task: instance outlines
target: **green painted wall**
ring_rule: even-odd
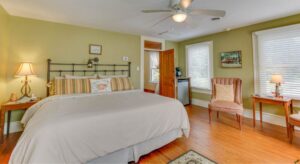
[[[252,108],[250,96],[254,93],[254,76],[253,57],[252,36],[252,32],[283,26],[300,23],[300,14],[298,15],[291,16],[284,18],[278,19],[241,28],[232,30],[232,31],[218,33],[206,36],[193,38],[179,43],[179,66],[185,71],[186,64],[185,51],[185,46],[191,44],[207,41],[213,41],[214,77],[240,77],[243,81],[243,91],[244,107],[250,109]],[[235,50],[242,50],[242,68],[221,68],[220,63],[220,53],[226,51],[232,51]],[[268,106],[264,111],[271,113],[282,115],[283,114],[283,110],[273,106]],[[193,93],[193,98],[205,100],[210,100],[210,95],[206,94],[197,93]]]
[[[6,75],[6,64],[8,53],[7,54],[8,48],[8,36],[9,30],[8,32],[9,20],[9,16],[4,9],[0,6],[0,26],[1,24],[0,31],[0,102],[4,101],[6,97]]]

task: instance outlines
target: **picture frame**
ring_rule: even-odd
[[[92,44],[90,44],[89,47],[89,54],[94,55],[101,55],[102,53],[102,45]]]
[[[226,68],[242,68],[242,55],[241,51],[232,51],[228,52],[222,52],[221,55],[221,67]]]

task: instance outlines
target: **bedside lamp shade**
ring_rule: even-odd
[[[271,78],[271,81],[269,82],[277,84],[275,86],[275,97],[280,97],[279,85],[280,87],[281,83],[282,85],[283,79],[281,74],[273,74]]]
[[[16,74],[16,76],[26,76],[35,75],[34,71],[33,70],[32,64],[30,63],[22,63],[19,68]]]
[[[282,83],[283,82],[282,77],[282,75],[278,74],[274,74],[273,76],[272,74],[271,83],[277,83],[275,84]]]

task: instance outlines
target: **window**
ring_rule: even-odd
[[[158,83],[159,81],[159,52],[157,52],[153,51],[149,53],[150,57],[150,82],[154,83]]]
[[[275,84],[270,83],[270,81],[272,74],[281,74],[283,78],[283,83],[281,86],[281,94],[286,96],[295,97],[299,97],[300,93],[300,25],[291,25],[293,26],[288,26],[269,30],[261,31],[253,33],[254,52],[255,84],[255,92],[258,94],[265,94],[270,95],[275,89]]]
[[[206,92],[204,93],[210,93],[211,87],[211,78],[213,74],[212,64],[213,52],[212,54],[213,43],[211,42],[203,42],[201,43],[186,46],[187,67],[187,75],[192,78],[191,79],[191,87],[197,90],[194,91]]]

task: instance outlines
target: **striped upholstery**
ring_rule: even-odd
[[[55,87],[54,91],[56,95],[72,94],[89,93],[90,93],[90,83],[89,79],[55,79],[54,82],[55,80],[54,89]]]
[[[112,91],[118,91],[129,90],[133,89],[133,87],[128,77],[114,77],[112,78],[111,79],[111,87]]]
[[[214,78],[211,80],[212,88],[212,99],[209,105],[209,109],[211,110],[227,112],[229,113],[242,115],[243,111],[242,96],[242,80],[238,78]],[[234,102],[232,102],[220,101],[216,100],[216,84],[231,85],[233,85],[234,89]]]

